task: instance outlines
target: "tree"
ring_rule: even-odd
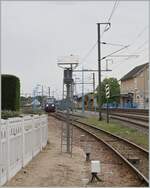
[[[102,92],[101,90],[102,94],[101,98],[102,100],[102,104],[106,103],[107,102],[105,90],[105,85],[108,84],[109,84],[110,92],[110,98],[108,100],[109,103],[119,103],[120,101],[120,86],[118,80],[116,78],[110,77],[112,78],[106,78],[102,81],[101,86]],[[97,96],[98,94],[98,86],[97,88]],[[97,97],[98,99],[98,96]]]

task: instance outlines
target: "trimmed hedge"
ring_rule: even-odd
[[[1,82],[2,90],[2,110],[8,110],[15,111],[19,111],[20,107],[20,82],[19,78],[13,75],[8,75],[3,74],[2,77],[1,81],[2,83]]]

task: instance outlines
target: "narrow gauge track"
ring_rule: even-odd
[[[141,147],[127,140],[115,135],[96,127],[95,126],[84,123],[78,120],[73,119],[72,125],[73,125],[87,132],[92,135],[99,140],[109,147],[112,150],[125,161],[139,177],[148,187],[149,183],[149,179],[148,181],[149,173],[148,175],[149,167],[149,152]],[[63,113],[58,113],[54,115],[57,118],[64,121],[65,120],[64,115]]]

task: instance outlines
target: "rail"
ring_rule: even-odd
[[[104,143],[117,154],[127,163],[140,178],[143,181],[148,185],[149,184],[148,175],[148,163],[149,153],[148,151],[133,143],[127,140],[103,130],[92,125],[87,124],[77,120],[74,120],[74,121],[72,124],[77,127],[84,130],[84,131],[88,132],[98,139],[102,141]],[[131,153],[135,154],[133,156],[139,157],[139,161],[140,161],[138,168],[137,166],[132,164],[128,158],[131,154]],[[63,116],[61,114],[57,114],[58,117],[62,120],[64,120]],[[112,142],[112,145],[109,141],[108,143],[107,140],[115,140],[115,142]],[[131,149],[132,147],[133,151]]]

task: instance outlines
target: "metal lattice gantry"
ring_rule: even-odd
[[[66,152],[72,155],[72,151],[73,135],[73,128],[71,123],[72,119],[70,117],[70,113],[73,112],[73,88],[74,84],[72,76],[73,69],[75,69],[78,65],[78,58],[77,56],[69,55],[71,56],[66,56],[59,58],[58,59],[58,66],[64,69],[63,87],[63,102],[64,100],[66,104],[65,107],[65,122],[62,122],[61,133],[61,150],[62,152]]]

